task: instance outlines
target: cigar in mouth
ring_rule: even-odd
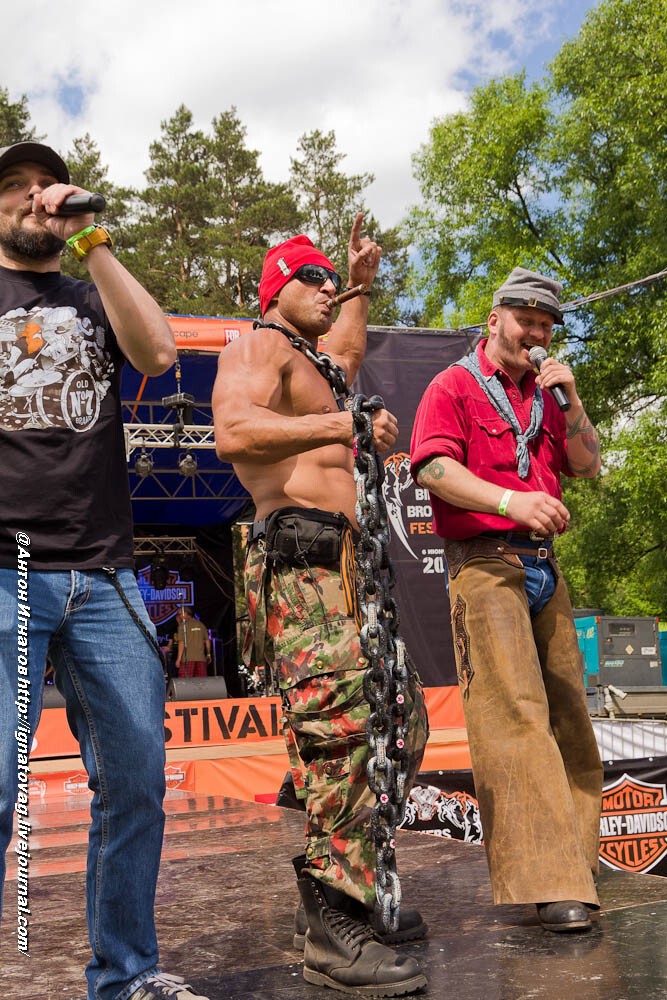
[[[368,292],[371,286],[362,283],[356,286],[345,290],[335,297],[328,299],[326,304],[328,308],[333,308],[353,298]]]

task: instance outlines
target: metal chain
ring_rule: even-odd
[[[376,855],[376,913],[386,931],[396,931],[398,926],[401,890],[395,859],[395,833],[404,816],[408,787],[407,715],[405,694],[408,678],[405,645],[398,632],[400,612],[390,593],[394,583],[394,573],[389,551],[390,530],[383,490],[384,466],[373,444],[373,412],[385,406],[379,395],[369,398],[349,390],[344,372],[328,355],[317,352],[306,339],[277,324],[255,322],[254,327],[269,327],[281,331],[296,349],[306,356],[329,383],[337,400],[342,400],[353,416],[356,501],[355,510],[361,537],[356,547],[357,591],[361,614],[360,645],[369,666],[364,673],[363,690],[371,710],[366,728],[370,757],[367,767],[368,785],[377,798],[371,816],[371,826]]]

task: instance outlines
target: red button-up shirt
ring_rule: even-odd
[[[528,444],[530,467],[526,480],[519,478],[516,455],[516,438],[511,427],[497,412],[474,377],[462,366],[452,366],[437,375],[427,388],[417,410],[411,444],[411,467],[416,482],[418,468],[430,459],[440,456],[451,457],[481,479],[512,490],[543,491],[561,500],[560,473],[571,475],[568,463],[565,421],[550,392],[544,392],[544,414],[541,432]],[[491,530],[526,530],[525,526],[497,514],[470,511],[453,505],[431,494],[435,531],[444,538],[463,539]],[[484,352],[485,340],[477,348],[481,372],[485,377],[497,373],[523,432],[529,427],[531,406],[535,390],[534,372],[525,373],[519,389],[508,375],[491,363]]]

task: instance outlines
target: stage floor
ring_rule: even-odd
[[[403,947],[419,959],[429,979],[429,988],[417,996],[440,1000],[663,1000],[667,997],[667,879],[605,871],[599,880],[603,910],[589,935],[562,936],[546,933],[538,926],[533,906],[493,907],[483,849],[430,835],[399,833],[400,864],[405,905],[419,907],[431,928],[428,940]],[[298,954],[292,948],[293,915],[297,894],[290,858],[301,850],[303,821],[299,812],[229,799],[200,797],[168,792],[168,819],[156,910],[163,969],[186,977],[195,989],[214,1000],[316,1000],[343,995],[304,983]],[[9,880],[5,888],[5,921],[0,934],[0,962],[3,1000],[84,1000],[83,968],[89,956],[84,913],[84,867],[88,798],[84,795],[32,809],[30,959],[17,952],[15,927],[16,881]]]

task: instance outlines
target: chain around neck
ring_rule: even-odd
[[[351,393],[346,381],[346,375],[343,369],[334,363],[328,354],[319,352],[313,348],[309,341],[288,328],[280,324],[256,319],[253,324],[253,329],[266,328],[277,330],[287,337],[293,347],[301,352],[313,363],[320,373],[329,383],[336,399],[349,397]]]

